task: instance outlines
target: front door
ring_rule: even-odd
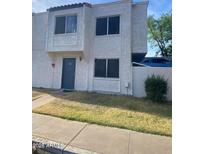
[[[63,61],[62,79],[62,83],[61,88],[64,89],[74,89],[75,75],[75,69],[76,59],[74,58],[64,58]]]

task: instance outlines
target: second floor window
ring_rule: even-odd
[[[77,16],[67,16],[67,22],[66,26],[67,24],[66,29],[67,27],[66,32],[69,33],[76,33],[77,31]]]
[[[114,16],[112,17],[107,17],[97,18],[96,21],[96,35],[104,35],[119,34],[120,28],[120,16]]]
[[[55,34],[61,34],[65,33],[65,25],[66,17],[65,16],[63,17],[56,17],[56,23],[55,30]]]
[[[70,16],[66,16],[56,17],[55,32],[55,34],[59,34],[72,33],[76,33],[77,31],[77,15],[74,15]]]

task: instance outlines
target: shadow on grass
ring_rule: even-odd
[[[57,98],[63,99],[66,101],[74,101],[85,104],[97,105],[102,106],[111,107],[129,110],[134,111],[147,113],[157,115],[163,117],[170,118],[171,120],[172,114],[172,107],[171,102],[167,102],[163,104],[158,103],[154,103],[147,99],[143,98],[138,98],[131,96],[127,96],[107,94],[103,94],[86,92],[63,92],[59,90],[55,90],[39,88],[33,88],[33,90],[41,92],[44,92],[53,96]]]

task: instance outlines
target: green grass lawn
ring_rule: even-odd
[[[57,98],[53,101],[40,107],[33,110],[33,112],[38,113],[55,116],[66,119],[80,121],[102,125],[123,128],[141,132],[168,136],[172,136],[172,108],[171,104],[164,104],[152,103],[151,101],[144,99],[139,99],[134,97],[128,96],[121,96],[101,94],[84,92],[70,92],[66,93],[49,93]]]

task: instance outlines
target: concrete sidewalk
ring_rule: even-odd
[[[87,154],[92,153],[115,154],[171,154],[172,144],[172,138],[168,137],[147,134],[135,132],[133,131],[115,128],[107,127],[91,124],[80,122],[66,120],[49,116],[42,115],[32,113],[32,129],[33,141],[45,143],[50,145],[54,144],[59,146],[60,152],[59,150],[55,153],[78,153]]]
[[[39,107],[52,101],[56,98],[52,96],[47,94],[45,94],[39,97],[39,98],[32,101],[32,109]]]

